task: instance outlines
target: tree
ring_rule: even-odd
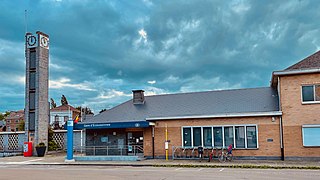
[[[87,114],[94,114],[89,107],[83,107],[79,106],[75,108],[77,109],[82,112],[82,113],[86,115]]]
[[[18,125],[18,131],[24,131],[25,129],[25,121],[23,120],[22,119]]]
[[[106,109],[102,109],[99,113],[101,113],[105,111],[106,111]]]
[[[68,102],[65,96],[63,95],[62,94],[61,101],[61,105],[68,105]]]
[[[49,99],[51,100],[51,108],[56,108],[57,106],[53,98]]]

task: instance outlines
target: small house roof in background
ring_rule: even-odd
[[[69,111],[79,112],[80,114],[80,110],[77,109],[70,105],[60,105],[60,106],[50,109],[51,112],[57,112],[68,111],[71,110]]]
[[[11,111],[9,115],[5,118],[6,120],[19,119],[24,118],[24,110],[20,110],[16,111]]]
[[[311,69],[316,69],[320,68],[320,51],[317,51],[317,52],[309,56],[295,64],[285,69],[284,71],[298,70]]]

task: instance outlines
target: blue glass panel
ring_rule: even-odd
[[[201,139],[202,135],[201,132],[201,128],[199,127],[194,127],[193,130],[193,146],[198,147],[198,146],[202,146],[202,137]]]
[[[307,127],[303,128],[303,145],[306,146],[320,146],[320,127],[310,127],[306,128]]]

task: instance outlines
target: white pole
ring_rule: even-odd
[[[81,128],[81,139],[80,144],[81,142],[80,146],[81,144],[81,148],[80,151],[82,155],[83,140],[83,130]]]

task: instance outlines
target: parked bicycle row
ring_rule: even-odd
[[[206,159],[209,162],[215,159],[219,160],[220,162],[231,161],[232,161],[233,157],[232,148],[233,150],[232,144],[231,144],[227,147],[216,148],[210,147],[195,147],[191,148],[189,147],[173,146],[173,152],[172,159],[198,159],[201,161]]]

